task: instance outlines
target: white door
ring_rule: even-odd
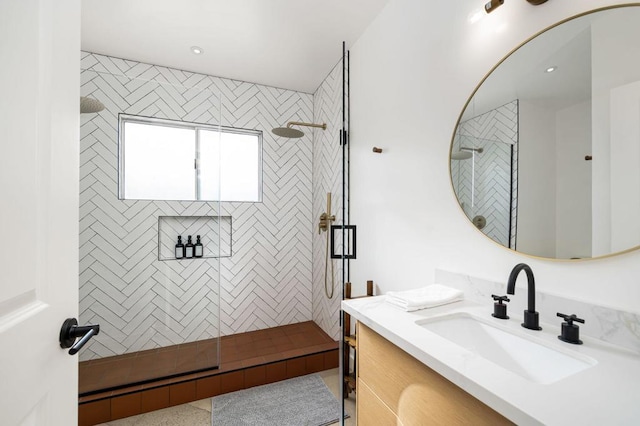
[[[78,317],[78,230],[80,5],[78,0],[0,0],[0,240],[0,403],[0,425],[77,425],[77,356],[71,356],[58,343],[60,328],[66,317]]]

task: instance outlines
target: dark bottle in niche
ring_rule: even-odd
[[[191,236],[189,234],[188,239],[188,240],[185,246],[185,258],[193,258],[194,256],[194,246],[192,242]]]
[[[175,246],[175,257],[176,259],[180,259],[184,257],[185,251],[185,247],[182,242],[181,237],[179,234],[177,243]]]
[[[194,256],[197,258],[203,257],[203,246],[201,242],[201,238],[200,235],[197,235],[196,244],[195,242],[194,249]]]

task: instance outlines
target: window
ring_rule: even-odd
[[[121,114],[119,122],[119,199],[225,201],[239,201],[260,202],[262,195],[262,131],[238,129],[159,119],[125,115]]]

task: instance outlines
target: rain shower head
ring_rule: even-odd
[[[272,129],[272,133],[278,136],[289,138],[299,138],[304,136],[304,132],[292,128],[292,126],[302,126],[320,128],[326,131],[326,123],[319,124],[300,122],[295,122],[291,121],[293,122],[288,122],[286,127],[280,127]]]
[[[278,136],[289,138],[299,138],[303,136],[304,136],[304,132],[303,132],[299,130],[288,127],[280,127],[272,129],[272,133],[273,133]]]
[[[451,159],[454,160],[464,160],[472,158],[473,154],[471,152],[465,151],[456,151],[458,152],[453,152],[451,155]]]
[[[101,111],[106,107],[101,102],[95,99],[90,98],[86,97],[80,97],[80,113],[96,113]]]
[[[473,152],[481,153],[485,150],[482,148],[476,148],[460,147],[460,150],[456,152],[452,152],[451,157],[452,160],[464,160],[469,159],[473,157]]]

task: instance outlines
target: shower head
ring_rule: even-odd
[[[101,102],[95,99],[90,98],[86,97],[80,97],[80,113],[96,113],[101,111],[106,107]]]
[[[298,126],[302,126],[320,128],[326,131],[326,123],[319,124],[300,122],[295,122],[291,121],[293,122],[288,122],[286,127],[280,127],[272,129],[272,133],[278,136],[289,138],[299,138],[305,135],[303,131],[291,128],[295,125]]]
[[[482,147],[478,148],[460,147],[460,150],[463,151],[471,151],[479,153],[481,153],[485,150]]]
[[[464,160],[472,158],[473,154],[471,152],[465,151],[458,151],[456,152],[452,152],[451,157],[452,160]]]
[[[299,138],[303,136],[304,136],[304,132],[303,132],[299,130],[288,127],[280,127],[272,129],[272,133],[273,133],[278,136],[289,138]]]
[[[464,160],[469,159],[473,157],[473,152],[481,153],[485,150],[482,148],[476,148],[460,147],[459,151],[455,152],[452,152],[451,157],[452,160]]]

